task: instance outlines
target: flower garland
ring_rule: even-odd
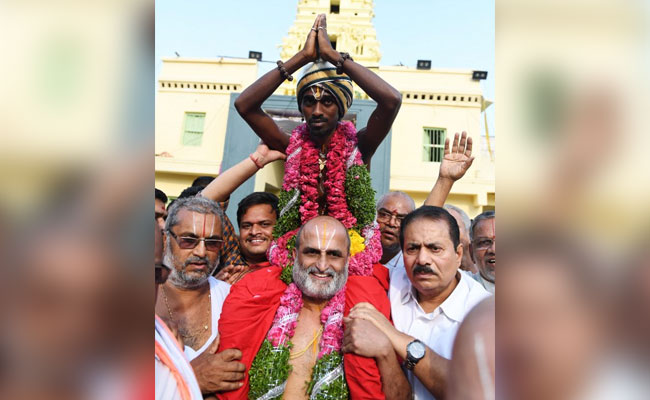
[[[327,155],[326,173],[323,184],[327,204],[326,214],[342,222],[347,229],[356,231],[356,236],[351,236],[351,240],[363,237],[363,250],[350,255],[349,275],[371,275],[372,265],[381,259],[381,246],[379,242],[378,226],[375,221],[374,191],[371,186],[370,175],[363,163],[357,147],[357,138],[354,126],[351,122],[341,122],[331,138]],[[297,231],[300,225],[319,215],[318,190],[318,182],[319,168],[318,164],[319,150],[309,138],[309,132],[306,124],[302,124],[293,131],[287,151],[283,189],[279,197],[280,216],[274,230],[275,241],[269,249],[268,258],[271,263],[285,268],[283,275],[285,282],[291,282],[289,272],[293,264],[291,249],[287,248],[290,239]],[[362,247],[356,242],[356,248]]]
[[[251,384],[249,394],[250,399],[267,399],[281,398],[290,372],[289,357],[292,346],[291,339],[294,335],[298,317],[303,305],[302,293],[295,283],[291,283],[281,297],[279,307],[276,312],[272,326],[252,364],[249,373]],[[321,323],[324,327],[319,344],[319,351],[313,371],[311,380],[308,384],[308,393],[312,398],[323,399],[348,399],[347,385],[343,374],[341,349],[343,338],[342,322],[345,297],[345,288],[343,288],[329,301],[321,313]]]
[[[301,225],[319,215],[319,150],[310,138],[306,123],[293,130],[286,153],[285,172],[279,203],[280,214],[273,233],[275,238],[267,254],[270,262],[283,268],[280,278],[288,285],[282,297],[271,328],[252,364],[249,374],[251,384],[248,398],[268,400],[282,397],[287,379],[290,373],[289,358],[298,317],[303,304],[302,294],[292,280],[293,257],[292,252],[295,247],[295,237]],[[323,185],[326,203],[326,214],[339,220],[348,230],[350,241],[349,275],[372,275],[373,264],[380,260],[382,252],[378,227],[375,218],[375,193],[371,186],[370,175],[363,163],[357,144],[357,135],[353,123],[341,121],[330,139]],[[323,332],[319,345],[319,351],[308,387],[308,393],[311,399],[348,399],[348,390],[342,366],[343,358],[341,352],[343,333],[342,321],[345,292],[344,287],[328,303],[321,313]]]

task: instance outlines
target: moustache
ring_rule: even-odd
[[[324,122],[324,123],[328,122],[328,120],[327,118],[317,117],[313,117],[315,118],[310,118],[309,121],[310,124],[320,122]]]
[[[203,263],[209,266],[209,262],[207,257],[190,256],[184,263],[184,267],[186,267],[190,264],[196,264]]]
[[[416,265],[413,269],[413,275],[415,275],[421,273],[428,273],[435,274],[435,270],[434,272],[433,269],[427,266],[421,265]]]
[[[332,268],[328,268],[328,269],[324,271],[320,271],[317,267],[313,266],[312,266],[307,269],[307,273],[309,274],[314,273],[325,274],[331,277],[333,277],[337,274],[335,272]]]

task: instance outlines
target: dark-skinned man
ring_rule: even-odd
[[[352,80],[377,103],[377,107],[370,116],[367,126],[357,131],[358,147],[363,163],[367,165],[378,147],[388,133],[401,105],[401,94],[386,82],[368,69],[356,63],[344,53],[340,53],[333,49],[327,34],[326,18],[324,14],[319,14],[309,33],[304,47],[295,55],[275,69],[267,73],[244,91],[235,102],[235,106],[239,113],[255,132],[271,149],[285,152],[290,141],[290,136],[283,132],[271,117],[262,110],[262,104],[289,76],[305,65],[312,63],[298,83],[297,93],[298,107],[306,121],[310,139],[324,156],[328,152],[331,138],[352,102],[353,95]],[[319,179],[317,186],[319,193],[319,215],[327,214],[327,206],[324,197],[326,191],[323,185],[323,179]],[[323,161],[321,157],[311,162]]]

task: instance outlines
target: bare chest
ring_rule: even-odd
[[[191,307],[181,311],[174,307],[173,302],[168,299],[163,298],[159,298],[156,305],[156,313],[173,329],[177,329],[183,340],[183,344],[195,350],[200,349],[210,337],[212,333],[212,319],[211,300],[209,295],[207,295]]]
[[[319,350],[319,344],[322,333],[320,319],[320,315],[301,312],[292,341],[293,345],[289,362],[292,369],[287,381],[284,394],[284,398],[289,399],[307,399],[307,385],[311,378],[313,368],[315,364]]]

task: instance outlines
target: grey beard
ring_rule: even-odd
[[[220,260],[218,257],[214,265],[209,269],[205,276],[189,276],[186,272],[187,265],[178,270],[176,260],[170,250],[166,250],[164,256],[164,263],[172,268],[168,277],[168,281],[178,288],[191,289],[202,286],[220,265]]]
[[[331,299],[337,292],[341,290],[347,281],[348,275],[348,261],[342,272],[336,273],[331,267],[324,272],[334,277],[331,281],[324,285],[317,283],[310,275],[311,272],[320,272],[315,266],[306,268],[296,259],[293,268],[292,274],[294,282],[304,295],[311,298],[323,300]]]

